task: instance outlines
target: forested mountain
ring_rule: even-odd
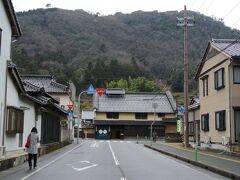
[[[85,85],[92,83],[96,86],[104,86],[112,80],[134,78],[141,76],[151,79],[155,79],[160,85],[167,84],[177,91],[182,90],[183,68],[183,32],[182,28],[177,26],[177,17],[182,17],[184,13],[175,11],[167,12],[147,12],[139,11],[128,14],[117,13],[114,15],[104,16],[88,13],[82,10],[77,10],[73,11],[54,8],[48,9],[40,9],[17,13],[20,25],[22,29],[23,35],[14,45],[13,59],[22,73],[54,74],[61,82],[67,82],[70,78],[77,86],[77,88],[85,88]],[[208,42],[213,38],[236,38],[237,31],[227,27],[221,22],[209,17],[193,12],[188,13],[194,16],[196,24],[189,29],[189,48],[190,74],[192,78],[197,65],[200,61]]]

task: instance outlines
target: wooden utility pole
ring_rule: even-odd
[[[187,14],[186,4],[184,7],[184,17],[182,18],[178,18],[179,21],[178,26],[183,26],[184,36],[184,110],[185,108],[184,117],[184,141],[185,147],[188,147],[189,145],[189,134],[188,117],[188,73],[188,65],[189,67],[188,58],[188,26],[192,26],[195,24],[188,22],[194,19],[193,17],[188,17]]]

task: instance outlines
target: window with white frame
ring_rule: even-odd
[[[240,66],[233,66],[233,76],[234,84],[240,84]]]
[[[222,68],[220,69],[214,73],[215,87],[216,91],[217,90],[221,89],[225,87],[224,82],[224,68]]]
[[[203,96],[208,96],[208,76],[207,76],[202,79],[203,85]]]
[[[204,131],[209,131],[209,114],[203,114],[201,117],[201,130]]]
[[[226,130],[225,119],[226,119],[225,114],[225,110],[221,111],[215,112],[215,126],[218,131],[222,131]]]

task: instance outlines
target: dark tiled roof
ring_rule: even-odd
[[[175,100],[171,100],[172,97],[168,96],[167,93],[155,94],[157,93],[126,93],[124,96],[120,97],[109,97],[104,94],[100,97],[97,96],[97,94],[94,94],[93,99],[94,107],[96,107],[98,112],[150,112],[154,112],[154,109],[153,104],[156,103],[157,105],[155,112],[158,113],[172,113],[176,111],[176,107]]]
[[[200,102],[199,97],[195,97],[190,101],[190,105],[188,106],[189,110],[199,109],[200,107]]]
[[[217,48],[217,49],[226,53],[227,54],[232,57],[240,57],[240,40],[230,39],[213,39],[211,43],[212,46]]]
[[[21,75],[22,80],[27,84],[29,84],[34,85],[28,88],[29,91],[33,90],[34,92],[34,88],[32,89],[33,86],[41,88],[44,88],[45,92],[50,93],[68,93],[68,87],[62,84],[56,82],[56,81],[52,76],[48,75]]]

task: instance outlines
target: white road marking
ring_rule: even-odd
[[[120,141],[120,143],[123,143],[123,141]]]
[[[37,169],[33,172],[22,178],[19,180],[25,180],[32,176],[38,172],[52,164],[58,160],[62,158],[71,152],[79,147],[84,143],[86,142],[82,142],[82,143],[70,150],[66,152],[52,161],[41,167]]]
[[[108,141],[109,147],[113,157],[114,161],[117,166],[121,165],[120,164],[117,158],[116,157],[114,152],[110,143],[110,141]]]
[[[123,177],[121,177],[121,180],[127,180],[127,178]]]
[[[96,148],[100,146],[99,145],[96,141],[93,141],[90,146],[90,147],[94,148],[95,146]]]
[[[75,170],[77,171],[81,171],[94,167],[98,166],[98,164],[95,164],[88,161],[80,161],[80,163],[84,163],[91,164],[87,166],[82,168],[78,168],[76,167],[72,164],[66,164],[71,167]]]
[[[105,141],[101,140],[98,142],[102,143]]]
[[[132,143],[129,141],[127,141],[127,143]]]
[[[114,140],[113,142],[116,143],[118,141]]]

